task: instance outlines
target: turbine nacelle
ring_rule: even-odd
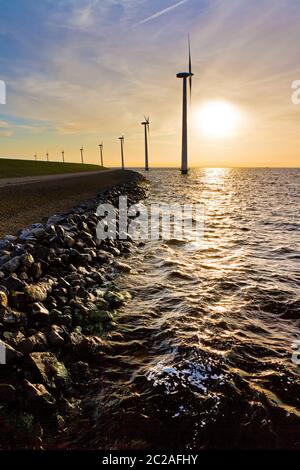
[[[184,72],[180,73],[177,73],[177,78],[186,78],[193,77],[194,75],[193,73],[189,72]]]

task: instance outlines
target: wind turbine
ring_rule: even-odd
[[[35,161],[37,161],[37,154],[34,155]]]
[[[83,165],[84,161],[84,157],[83,154],[84,150],[83,145],[81,149],[80,148],[81,156],[81,162]]]
[[[100,155],[101,165],[103,168],[103,142],[102,140],[101,144],[98,145],[100,150]]]
[[[178,73],[177,78],[183,78],[183,101],[182,124],[182,151],[181,174],[188,174],[188,153],[187,130],[187,79],[189,79],[190,98],[191,100],[192,86],[192,78],[194,74],[192,73],[191,52],[190,41],[190,37],[188,37],[189,64],[189,71],[187,72]]]
[[[121,154],[122,170],[126,169],[124,167],[124,136],[123,136],[119,137],[119,138],[121,145]]]
[[[63,149],[62,154],[62,158],[64,164],[65,162],[65,158],[64,153],[65,153]]]
[[[46,156],[47,162],[49,162],[49,154],[47,151]]]
[[[144,127],[145,139],[145,171],[149,171],[148,151],[148,138],[150,122],[149,117],[147,118],[144,116],[145,121],[141,123]]]

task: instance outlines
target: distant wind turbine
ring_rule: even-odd
[[[84,150],[83,145],[81,149],[80,148],[81,156],[81,162],[83,165],[84,161],[84,157],[83,154]]]
[[[62,160],[64,164],[65,162],[65,153],[63,149],[62,154]]]
[[[188,153],[187,130],[187,79],[189,79],[190,98],[191,100],[192,88],[192,78],[194,74],[192,73],[191,50],[190,43],[190,39],[188,36],[189,63],[189,72],[183,72],[177,74],[177,78],[183,78],[183,101],[182,124],[182,155],[181,170],[182,174],[188,174]]]
[[[49,154],[47,151],[46,156],[47,162],[49,162]]]
[[[144,115],[144,119],[146,119],[141,123],[144,127],[145,139],[145,171],[149,171],[149,167],[148,152],[148,138],[150,122],[149,117],[147,119]]]
[[[99,146],[100,153],[100,158],[102,168],[103,166],[103,142],[102,140],[101,144],[97,145]]]
[[[124,164],[124,136],[123,136],[119,137],[119,138],[121,145],[121,158],[122,170],[124,170],[125,169]]]
[[[37,154],[34,155],[35,161],[37,161]]]

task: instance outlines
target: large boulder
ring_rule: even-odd
[[[12,273],[16,272],[20,266],[21,264],[20,256],[15,256],[1,266],[1,270],[5,272]]]
[[[35,374],[39,381],[43,383],[47,386],[53,388],[57,386],[66,386],[70,383],[70,379],[69,374],[64,364],[58,360],[54,354],[49,352],[34,352],[29,355],[30,360],[30,364],[32,368],[33,373]]]
[[[26,379],[24,381],[24,390],[26,398],[30,401],[33,401],[40,404],[48,406],[52,406],[54,405],[56,401],[54,397],[53,397],[42,383],[33,384]]]
[[[27,285],[24,290],[30,301],[35,302],[44,302],[47,298],[49,293],[51,293],[53,285],[53,281],[51,279],[47,281],[42,281],[35,284]]]

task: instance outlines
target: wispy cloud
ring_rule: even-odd
[[[159,17],[171,11],[184,4],[188,2],[190,0],[182,0],[164,9],[159,11],[152,15],[138,22],[133,26],[136,26],[141,25]]]

